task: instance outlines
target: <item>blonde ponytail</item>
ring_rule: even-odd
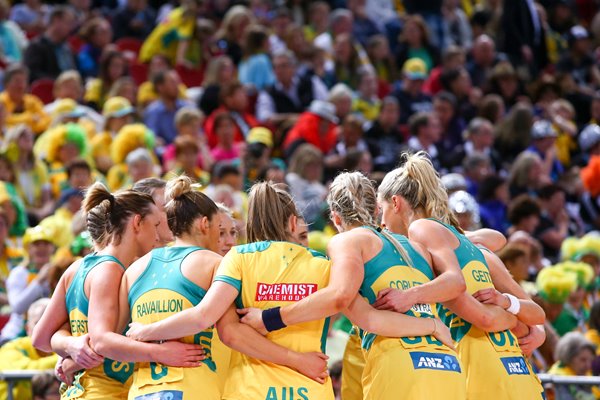
[[[389,201],[395,195],[402,196],[413,210],[421,210],[426,217],[437,219],[454,227],[461,232],[458,222],[448,205],[448,196],[443,186],[439,175],[433,166],[426,152],[421,151],[415,154],[403,153],[404,165],[388,173],[384,178],[379,188],[379,195],[384,199]]]
[[[376,226],[375,218],[377,207],[376,191],[372,183],[369,179],[359,172],[346,172],[338,175],[332,183],[330,189],[327,200],[330,210],[338,213],[344,222],[349,225],[356,224],[371,226]]]
[[[254,185],[251,189],[249,196],[248,218],[247,219],[246,229],[249,243],[263,241],[288,241],[290,238],[290,233],[288,229],[288,221],[291,216],[300,217],[293,200],[289,193],[269,182],[262,182]]]

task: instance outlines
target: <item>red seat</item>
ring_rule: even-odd
[[[54,80],[50,79],[43,78],[35,81],[31,84],[30,93],[38,97],[45,104],[50,104],[54,99],[53,90],[54,84]]]
[[[134,61],[130,63],[129,71],[130,69],[130,74],[132,78],[138,86],[147,81],[148,77],[148,65]]]
[[[85,44],[85,42],[77,35],[73,35],[68,38],[68,43],[73,53],[77,55],[81,49]]]
[[[193,87],[198,87],[202,85],[204,74],[203,68],[195,69],[189,69],[185,67],[181,66],[177,66],[176,70],[183,84],[188,88]]]
[[[127,37],[125,37],[117,40],[115,43],[117,47],[120,51],[127,52],[133,52],[136,56],[138,55],[142,45],[142,43],[139,39]]]

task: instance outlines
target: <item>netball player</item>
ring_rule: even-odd
[[[90,360],[91,364],[99,364],[76,375],[75,380],[61,396],[67,399],[87,399],[126,398],[134,365],[126,361],[156,361],[171,365],[192,366],[204,358],[202,347],[174,342],[160,345],[136,342],[114,332],[119,330],[119,312],[106,312],[106,310],[118,310],[119,288],[124,270],[134,259],[147,253],[158,240],[157,229],[160,219],[159,211],[149,195],[131,191],[126,191],[111,195],[102,184],[95,184],[87,192],[83,207],[87,214],[87,226],[93,239],[102,249],[77,262],[68,269],[59,282],[50,304],[34,332],[34,344],[45,351],[54,351],[63,356],[68,356],[70,351],[78,352],[88,343],[85,339],[83,347],[77,337],[89,336],[95,353],[105,358]],[[61,328],[66,320],[69,324],[71,337],[54,333]]]
[[[283,190],[265,182],[253,186],[249,199],[249,216],[246,229],[251,244],[235,247],[225,256],[217,272],[214,282],[202,302],[194,309],[186,310],[165,320],[148,325],[133,324],[127,335],[142,340],[157,340],[183,336],[210,326],[235,299],[238,307],[246,305],[267,308],[293,303],[326,286],[329,279],[329,261],[323,256],[295,243],[298,226],[298,213],[289,194]],[[314,382],[295,372],[277,365],[262,362],[250,356],[241,354],[232,363],[224,394],[223,399],[281,398],[333,399],[333,391],[325,371]],[[359,297],[352,305],[359,321],[373,330],[409,336],[427,334],[435,334],[437,338],[452,346],[439,320],[409,317],[397,313],[373,310]],[[272,341],[296,351],[308,352],[319,350],[323,351],[328,328],[328,321],[324,318],[283,329],[267,336]],[[228,319],[238,320],[236,315],[219,320],[217,327],[224,343],[231,345],[234,327]],[[276,320],[269,321],[276,324]]]
[[[401,291],[390,288],[380,292],[375,307],[400,310],[424,302],[440,301],[440,295],[448,281],[448,277],[460,272],[465,279],[467,292],[444,304],[448,307],[440,309],[440,316],[450,328],[458,345],[459,354],[467,375],[468,399],[500,398],[504,399],[541,398],[543,389],[523,357],[515,335],[497,323],[505,318],[496,308],[483,307],[470,295],[474,295],[483,302],[497,305],[515,315],[521,322],[520,329],[528,329],[526,325],[535,325],[544,323],[544,314],[540,307],[532,301],[512,278],[500,260],[488,250],[480,251],[462,232],[448,207],[447,195],[436,172],[425,153],[407,155],[403,166],[387,174],[379,188],[379,200],[382,210],[382,221],[390,231],[405,234],[428,249],[432,256],[434,272],[439,276],[429,283]],[[497,293],[496,288],[508,294]]]

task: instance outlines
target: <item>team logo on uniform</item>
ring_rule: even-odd
[[[523,357],[502,357],[501,360],[506,370],[509,375],[529,375],[529,370],[525,361]]]
[[[258,282],[257,285],[255,300],[258,301],[298,301],[310,295],[318,290],[318,284],[302,283],[280,283],[272,284],[262,283]]]
[[[457,372],[461,372],[460,364],[455,356],[449,354],[445,354],[424,352],[410,352],[410,354],[413,364],[414,369],[429,369],[446,371]]]

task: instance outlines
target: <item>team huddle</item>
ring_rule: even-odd
[[[424,153],[405,155],[403,165],[387,174],[378,188],[360,172],[343,172],[334,179],[327,198],[331,220],[340,233],[330,240],[326,255],[310,250],[302,233],[302,218],[287,190],[266,182],[254,184],[248,198],[247,244],[224,249],[220,239],[232,223],[231,216],[182,176],[168,181],[162,206],[149,195],[128,189],[112,194],[99,182],[88,189],[83,205],[95,251],[72,264],[62,277],[45,312],[33,333],[33,344],[42,351],[54,351],[62,357],[56,370],[63,382],[62,399],[167,399],[334,400],[334,396],[324,347],[332,317],[342,312],[355,326],[343,356],[342,399],[545,399],[543,387],[525,357],[544,341],[543,327],[544,311],[530,299],[493,252],[503,246],[506,238],[492,230],[463,232],[448,207],[448,197],[433,166]],[[166,223],[176,239],[169,246],[156,248]]]

